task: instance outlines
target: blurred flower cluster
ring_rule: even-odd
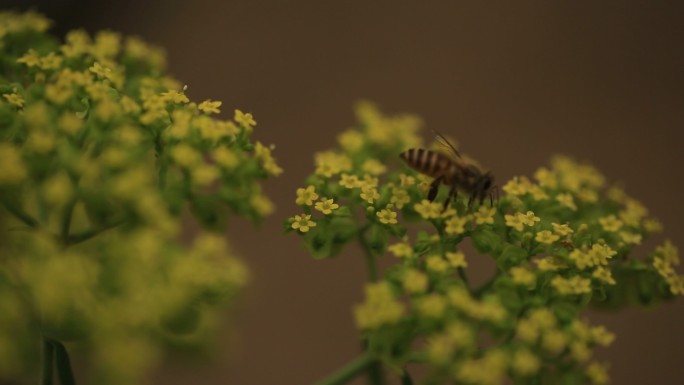
[[[634,304],[652,304],[684,293],[684,278],[674,271],[679,262],[678,250],[668,241],[647,256],[633,254],[633,249],[662,228],[643,205],[616,186],[608,185],[603,175],[594,168],[565,157],[554,157],[549,167],[540,167],[531,178],[519,175],[501,186],[505,193],[500,199],[468,209],[465,193],[443,210],[447,187],[442,189],[434,202],[425,200],[431,179],[408,168],[397,155],[410,148],[421,147],[420,120],[411,116],[386,117],[370,104],[362,102],[357,109],[359,124],[338,136],[340,148],[315,155],[316,170],[296,192],[296,203],[303,212],[285,221],[286,231],[300,235],[311,254],[318,259],[333,256],[348,244],[358,241],[367,258],[370,273],[364,300],[354,308],[355,321],[366,342],[369,353],[401,374],[409,363],[422,363],[428,367],[425,384],[451,383],[487,385],[509,383],[607,384],[607,364],[591,360],[594,347],[610,345],[616,336],[601,326],[591,325],[582,314],[589,305],[615,309]],[[476,285],[468,279],[468,261],[477,258],[492,258],[497,267],[487,281]],[[391,253],[396,262],[382,273],[377,271],[376,260]],[[461,248],[463,242],[472,244],[479,255],[467,256]]]
[[[251,114],[235,110],[233,120],[218,119],[221,101],[190,102],[181,84],[166,75],[164,52],[138,39],[105,30],[92,36],[81,30],[69,31],[63,43],[46,32],[51,22],[39,14],[2,12],[0,16],[0,347],[0,379],[37,373],[42,340],[79,343],[73,347],[85,352],[93,383],[135,383],[169,346],[200,346],[206,341],[219,310],[248,280],[247,268],[232,253],[223,236],[227,217],[235,215],[256,221],[273,211],[273,204],[261,192],[259,180],[282,173],[271,154],[271,148],[249,138],[256,123]],[[201,226],[191,241],[180,242],[183,220],[193,217]],[[49,377],[53,369],[43,367],[43,375]]]

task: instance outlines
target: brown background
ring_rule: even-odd
[[[349,308],[360,300],[365,271],[361,258],[351,249],[335,260],[316,262],[306,255],[297,238],[281,236],[281,219],[296,213],[294,191],[312,169],[312,153],[334,145],[336,133],[353,124],[352,104],[361,97],[376,101],[386,112],[415,112],[430,126],[458,138],[463,149],[492,169],[500,180],[531,172],[555,153],[566,153],[595,164],[612,179],[623,182],[629,193],[643,201],[666,226],[665,235],[684,248],[684,232],[682,130],[684,123],[684,7],[676,2],[645,1],[393,2],[239,1],[125,1],[91,2],[47,0],[34,6],[57,20],[56,33],[81,26],[92,32],[107,28],[141,36],[168,49],[171,73],[190,86],[188,93],[193,100],[222,99],[225,117],[236,107],[254,113],[258,124],[255,136],[261,141],[278,144],[276,155],[286,174],[266,184],[268,194],[277,202],[278,212],[258,231],[240,221],[228,231],[255,276],[217,342],[217,352],[211,362],[189,363],[176,356],[150,377],[153,384],[309,384],[356,356],[359,344]],[[652,310],[632,309],[616,314],[591,314],[591,318],[615,331],[619,337],[610,349],[598,349],[600,358],[612,361],[613,384],[684,384],[684,304],[682,300]],[[14,6],[26,9],[27,4],[15,1]]]

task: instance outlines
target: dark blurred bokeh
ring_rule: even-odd
[[[375,101],[387,112],[411,112],[421,115],[428,125],[458,139],[462,149],[492,169],[500,180],[531,172],[559,152],[593,163],[611,179],[622,182],[630,194],[642,201],[665,225],[665,236],[684,248],[683,163],[684,91],[684,3],[625,1],[414,2],[218,1],[88,1],[46,0],[37,2],[3,1],[2,8],[37,9],[57,21],[53,31],[59,34],[80,26],[91,32],[106,28],[137,35],[167,48],[171,72],[189,86],[188,93],[193,100],[222,99],[224,116],[230,116],[234,107],[253,112],[258,123],[255,136],[263,142],[277,144],[276,156],[286,173],[266,185],[279,210],[259,231],[245,223],[235,223],[228,234],[251,268],[254,280],[227,321],[210,362],[188,362],[182,357],[173,357],[149,379],[151,383],[297,384],[311,383],[356,356],[360,344],[352,322],[350,307],[361,299],[364,265],[354,249],[331,261],[312,261],[295,237],[282,237],[282,218],[295,214],[294,191],[312,169],[312,153],[334,145],[336,133],[353,124],[352,104],[361,97]],[[619,336],[612,347],[599,350],[600,358],[612,361],[613,384],[684,384],[684,332],[684,302],[680,300],[651,310],[632,309],[616,314],[590,314],[595,323],[604,323]]]

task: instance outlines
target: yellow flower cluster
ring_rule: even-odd
[[[668,240],[662,245],[656,248],[653,258],[653,265],[656,270],[665,280],[668,284],[672,293],[676,295],[684,295],[684,275],[678,275],[675,270],[674,267],[680,264],[680,259],[677,247],[676,247]]]
[[[384,325],[396,323],[400,320],[404,312],[404,307],[402,303],[396,299],[390,286],[384,282],[369,284],[365,287],[366,298],[365,302],[355,307],[354,313],[357,326],[362,329],[375,329]]]

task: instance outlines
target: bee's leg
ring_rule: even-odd
[[[429,190],[427,199],[431,202],[435,199],[438,192],[439,184],[444,180],[443,176],[441,176],[433,180],[433,181],[430,185],[430,190]]]
[[[452,198],[456,198],[457,196],[457,191],[456,186],[452,186],[449,191],[447,198],[444,203],[442,212],[446,211],[448,207],[451,202]]]

